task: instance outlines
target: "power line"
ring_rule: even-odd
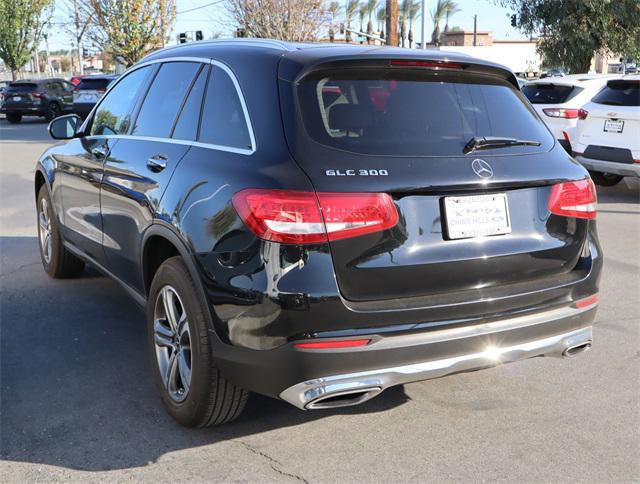
[[[176,15],[187,13],[205,8],[211,6],[221,3],[226,0],[216,0],[218,1],[211,2],[207,4],[201,6],[188,9],[182,11],[176,12]]]

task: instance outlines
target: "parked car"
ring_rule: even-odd
[[[388,387],[537,356],[570,357],[590,348],[603,258],[596,231],[596,192],[587,172],[560,147],[520,92],[514,74],[499,65],[453,53],[366,46],[307,45],[264,40],[242,39],[194,43],[168,48],[148,56],[117,80],[83,124],[75,114],[51,122],[50,135],[70,142],[50,147],[37,162],[35,180],[41,258],[45,271],[54,278],[77,276],[88,262],[113,278],[147,311],[148,344],[153,377],[168,413],[185,426],[205,426],[234,420],[243,409],[249,391],[279,398],[301,409],[323,409],[360,404]]]
[[[73,98],[71,84],[63,79],[52,78],[50,79],[24,80],[13,82],[7,87],[0,112],[5,114],[9,123],[19,123],[23,116],[40,116],[49,121],[71,110]]]
[[[602,89],[611,76],[595,75],[572,75],[557,79],[543,79],[529,82],[522,90],[552,132],[555,137],[570,154],[571,152],[571,142],[575,137],[575,129],[578,122],[578,115],[580,108],[592,98],[598,91]]]
[[[7,88],[10,83],[10,81],[0,81],[0,106],[1,108],[4,99],[4,95]]]
[[[73,90],[73,112],[83,118],[87,116],[93,108],[97,102],[103,95],[106,91],[108,87],[119,76],[115,75],[97,75],[93,76],[85,76]]]
[[[564,77],[568,74],[566,72],[563,68],[553,68],[548,70],[541,73],[540,78],[541,79],[545,78],[558,77]]]
[[[601,91],[588,103],[583,106],[578,124],[576,141],[573,146],[574,157],[589,170],[594,181],[599,185],[610,186],[617,184],[626,176],[640,177],[640,76],[634,75],[608,81],[605,88]]]

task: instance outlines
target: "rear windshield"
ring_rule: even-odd
[[[494,150],[497,155],[548,150],[553,142],[551,135],[519,92],[510,84],[497,78],[455,74],[438,74],[417,70],[344,69],[315,73],[301,81],[298,94],[304,125],[311,138],[326,146],[356,153],[392,156],[461,156],[466,144],[474,137],[491,136],[516,138],[542,142],[540,147],[512,147]]]
[[[640,81],[628,81],[623,80],[619,81],[609,81],[606,87],[595,96],[592,101],[598,104],[620,106],[640,106]]]
[[[12,83],[14,84],[10,84],[7,90],[9,92],[29,92],[37,89],[37,84],[33,83]]]
[[[97,79],[85,79],[87,78],[81,80],[76,89],[81,90],[105,90],[111,81],[110,79],[103,79],[105,78]]]
[[[572,86],[549,84],[529,84],[522,88],[522,91],[532,104],[560,104],[566,102],[577,95],[583,89],[581,88]]]

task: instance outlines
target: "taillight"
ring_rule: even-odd
[[[264,240],[286,243],[304,244],[317,243],[347,238],[389,229],[398,223],[398,214],[392,199],[387,193],[341,193],[311,192],[259,189],[247,189],[233,195],[233,205],[244,222],[253,233]]]
[[[550,117],[570,119],[577,119],[579,116],[579,110],[577,109],[552,108],[547,108],[542,110],[546,115]]]
[[[550,212],[557,215],[587,219],[596,219],[596,205],[597,199],[595,186],[590,178],[581,180],[561,183],[552,186],[547,205]]]
[[[411,60],[390,60],[390,66],[397,67],[421,67],[434,68],[457,69],[462,69],[463,65],[459,63],[450,62],[444,61],[433,61]]]
[[[44,94],[43,92],[34,91],[36,92],[31,92],[31,96],[37,98],[41,98],[45,95]]]
[[[588,111],[587,111],[583,109],[579,109],[578,112],[578,119],[583,120],[585,120],[586,119],[588,115]]]

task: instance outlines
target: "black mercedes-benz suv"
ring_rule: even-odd
[[[576,355],[591,346],[602,260],[596,229],[596,192],[586,170],[559,145],[520,92],[514,74],[499,65],[451,53],[366,46],[302,45],[263,40],[197,42],[152,53],[115,82],[82,124],[74,114],[54,120],[49,129],[54,138],[71,140],[47,150],[37,163],[35,179],[41,260],[47,273],[54,278],[78,276],[87,261],[117,281],[147,311],[148,343],[154,378],[168,412],[183,425],[204,426],[231,421],[242,411],[249,391],[282,399],[304,410],[360,404],[389,387],[531,357]]]

